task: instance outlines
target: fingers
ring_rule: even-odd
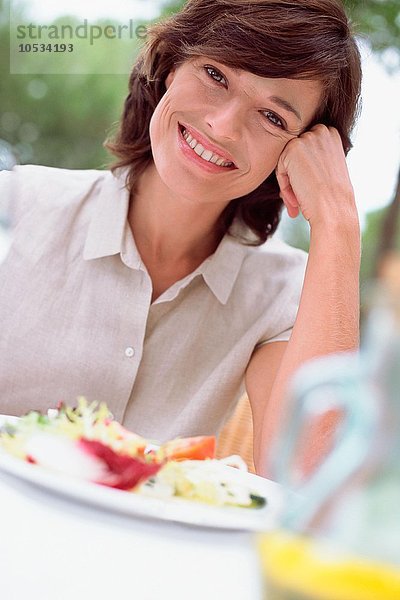
[[[297,217],[299,213],[299,205],[295,194],[293,190],[287,173],[284,167],[283,162],[280,158],[276,170],[276,175],[280,190],[280,195],[286,207],[288,214],[291,218]]]
[[[350,180],[340,135],[335,128],[317,124],[308,131],[289,141],[285,146],[279,158],[275,171],[280,190],[280,195],[291,218],[297,217],[300,211],[311,227],[319,223],[329,223],[333,215],[340,220],[340,210],[350,210],[353,214],[355,207],[354,194]]]
[[[299,205],[297,201],[296,197],[290,185],[283,190],[281,189],[280,195],[286,207],[288,213],[291,218],[297,217],[299,213]]]
[[[293,206],[283,199],[285,205],[287,210],[287,212],[290,218],[296,218],[299,214],[299,210],[298,206],[296,207]]]
[[[300,135],[298,139],[305,138],[311,138],[321,147],[331,147],[332,151],[336,148],[343,150],[343,145],[341,137],[338,131],[335,127],[325,125],[320,123],[315,125],[311,128]]]

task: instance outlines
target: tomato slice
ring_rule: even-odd
[[[179,438],[167,442],[161,447],[165,457],[169,460],[201,460],[209,458],[215,458],[216,444],[216,440],[215,436],[195,436],[197,437]]]

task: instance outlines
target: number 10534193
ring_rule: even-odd
[[[74,44],[56,43],[52,44],[50,43],[46,44],[42,43],[34,43],[32,44],[28,43],[18,44],[18,52],[23,53],[51,52],[62,53],[69,52],[73,52],[74,48]]]

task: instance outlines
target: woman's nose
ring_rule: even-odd
[[[237,141],[240,137],[244,119],[244,109],[240,99],[231,99],[233,100],[214,107],[208,113],[205,119],[215,137],[228,139],[232,141]]]

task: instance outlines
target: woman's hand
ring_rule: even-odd
[[[340,135],[335,128],[319,124],[310,130],[291,140],[285,147],[279,159],[276,169],[276,175],[280,187],[282,199],[287,208],[289,216],[293,218],[297,216],[300,210],[310,224],[311,228],[319,226],[331,226],[335,224],[358,223],[357,209],[355,205],[353,189],[349,176]]]
[[[283,200],[291,217],[296,217],[300,209],[311,226],[310,247],[299,307],[291,336],[285,349],[280,341],[270,345],[275,348],[260,347],[254,354],[246,373],[246,384],[255,419],[255,460],[258,470],[268,477],[268,473],[264,468],[266,453],[288,413],[287,400],[293,375],[305,362],[327,354],[357,350],[359,337],[359,285],[360,243],[358,217],[340,136],[336,129],[318,125],[287,143],[280,157],[276,170]],[[326,438],[316,441],[315,452],[323,456]],[[272,385],[267,381],[272,359],[274,365],[278,364]]]

